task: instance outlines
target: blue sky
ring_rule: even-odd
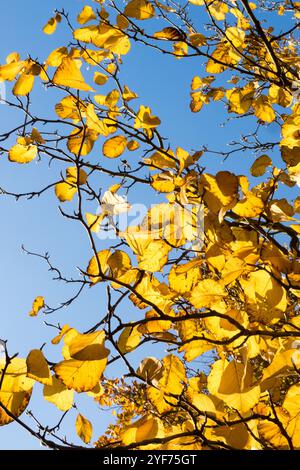
[[[25,255],[20,248],[23,243],[28,250],[39,252],[48,251],[54,264],[61,266],[67,275],[77,277],[76,266],[86,267],[91,254],[82,230],[77,224],[67,221],[59,215],[58,202],[51,190],[47,195],[30,201],[1,197],[0,204],[2,224],[0,249],[1,255],[1,316],[0,339],[9,339],[8,346],[10,354],[19,352],[20,357],[25,357],[30,349],[39,347],[56,334],[42,324],[46,317],[30,318],[27,314],[36,295],[44,295],[48,304],[55,305],[68,298],[72,291],[69,286],[53,282],[45,264],[36,258]],[[162,134],[169,137],[173,148],[180,146],[189,150],[197,150],[205,144],[214,149],[224,150],[227,143],[233,138],[237,139],[241,132],[241,120],[231,120],[227,126],[220,125],[224,120],[224,104],[218,103],[203,109],[199,114],[192,114],[189,109],[189,89],[192,76],[204,74],[199,60],[182,61],[160,55],[135,44],[124,60],[122,80],[140,95],[140,103],[150,106],[155,114],[162,120]],[[63,7],[74,17],[85,3],[80,0],[49,0],[42,2],[27,0],[25,9],[23,0],[10,0],[3,11],[0,33],[0,62],[4,63],[6,55],[17,50],[23,57],[29,54],[43,60],[54,49],[68,42],[66,29],[61,25],[53,36],[45,36],[42,32],[43,26],[52,14],[53,9]],[[60,168],[50,170],[44,161],[22,166],[14,165],[6,161],[6,157],[2,157],[0,164],[0,186],[10,191],[20,191],[35,190],[59,176]],[[68,323],[79,329],[86,329],[96,323],[105,308],[102,287],[90,290],[68,309],[59,311],[57,315],[46,319],[51,322]],[[39,449],[40,445],[16,424],[0,428],[0,449]],[[95,429],[94,440],[100,435],[112,418],[111,412],[100,409],[81,395],[77,400],[80,412],[92,420]],[[235,155],[223,163],[220,157],[209,154],[204,161],[207,168],[213,171],[229,169],[242,173],[253,160],[253,156]],[[60,414],[53,405],[44,402],[41,397],[41,387],[37,385],[28,409],[32,409],[43,423],[55,424]],[[43,115],[49,116],[49,106],[53,106],[62,95],[45,90],[39,83],[35,88],[33,96],[36,111]],[[1,104],[0,109],[1,132],[14,126],[20,119],[13,110]],[[76,413],[72,411],[63,424],[63,432],[71,435],[74,442],[80,443],[74,432]],[[279,138],[277,126],[270,126],[266,132],[270,140]],[[135,201],[145,202],[143,189],[135,191]],[[53,349],[46,346],[44,352],[51,354],[51,359],[59,359],[60,346],[55,357]],[[113,182],[104,176],[99,185],[105,189]],[[119,371],[117,365],[111,369],[112,376],[117,376]],[[133,318],[129,303],[126,303],[128,317]],[[152,355],[161,354],[161,350],[151,351]],[[248,121],[250,130],[250,120],[243,120],[244,129]],[[21,417],[30,423],[30,419],[25,414]],[[156,201],[147,196],[147,203]],[[140,354],[133,359],[138,364]],[[99,242],[99,249],[103,248],[102,242]]]

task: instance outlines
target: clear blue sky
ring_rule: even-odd
[[[52,191],[39,199],[15,201],[5,197],[0,198],[0,210],[2,223],[0,248],[1,256],[1,316],[0,339],[7,339],[10,353],[19,352],[20,356],[25,358],[30,349],[39,347],[54,336],[55,332],[42,325],[46,317],[30,318],[27,314],[36,295],[44,295],[48,304],[55,305],[68,298],[71,291],[69,287],[52,281],[44,263],[35,258],[24,255],[21,250],[22,243],[28,249],[39,252],[50,251],[53,263],[62,267],[69,276],[76,276],[76,266],[85,267],[91,255],[82,231],[77,225],[62,218],[59,213],[57,200]],[[189,150],[197,150],[205,144],[221,151],[232,138],[238,138],[241,132],[241,120],[233,120],[225,127],[220,126],[224,118],[224,105],[219,103],[204,109],[198,114],[192,114],[189,109],[189,89],[192,76],[204,73],[199,61],[184,61],[163,57],[156,53],[134,45],[132,51],[125,57],[122,76],[123,81],[139,94],[142,104],[149,105],[162,121],[162,133],[170,138],[173,148],[180,146]],[[0,36],[0,62],[4,64],[6,55],[17,50],[23,57],[29,54],[44,60],[53,49],[68,43],[66,28],[59,26],[56,34],[49,37],[42,34],[42,27],[51,15],[54,8],[64,7],[74,17],[86,2],[78,0],[49,0],[45,1],[29,0],[10,0],[2,10]],[[50,171],[45,161],[22,166],[12,165],[3,156],[0,163],[0,186],[11,191],[23,191],[38,189],[58,176],[60,169]],[[104,298],[99,288],[90,290],[70,308],[46,319],[51,322],[69,323],[80,330],[93,325],[105,310]],[[0,449],[39,449],[40,445],[16,424],[0,428]],[[80,395],[76,401],[80,412],[92,420],[95,429],[94,440],[100,435],[112,418],[111,411],[101,410],[89,400]],[[36,385],[29,407],[43,423],[55,424],[60,414],[53,405],[45,402],[41,397],[41,387]],[[203,162],[213,171],[230,169],[240,173],[249,166],[249,155],[236,155],[223,164],[219,158],[210,154]],[[49,115],[49,107],[56,103],[41,85],[37,85],[33,94],[36,110],[42,115]],[[1,132],[14,126],[16,122],[16,114],[6,106],[0,106]],[[74,432],[76,413],[72,411],[63,424],[63,432],[73,436],[73,442],[80,443]],[[270,140],[278,139],[278,128],[271,126],[267,130]],[[59,358],[60,347],[57,347],[57,358],[53,353],[53,349],[46,346],[44,350],[54,360]],[[143,191],[136,191],[135,200],[144,201]],[[112,183],[104,178],[99,184],[105,189]],[[110,369],[112,376],[118,376],[119,370],[117,366]],[[128,303],[128,308],[128,318],[134,318]],[[21,418],[30,424],[30,419],[23,414]],[[160,355],[161,351],[151,351],[151,355]],[[135,357],[135,363],[139,362],[139,357]],[[99,249],[103,248],[99,241]],[[243,126],[248,122],[244,119]]]

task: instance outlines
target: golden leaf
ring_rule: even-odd
[[[213,365],[210,373],[208,377],[208,389],[211,394],[224,401],[229,406],[237,410],[243,415],[253,408],[254,405],[258,403],[260,396],[260,387],[251,385],[254,379],[252,369],[250,364],[245,365],[234,360],[230,362],[226,360],[218,360]]]
[[[91,441],[93,432],[93,428],[91,423],[89,420],[79,413],[77,416],[76,421],[76,432],[77,434],[84,443],[87,444]]]
[[[85,5],[79,15],[77,17],[77,22],[80,24],[85,24],[90,21],[97,18],[91,6]]]
[[[50,371],[48,364],[41,350],[37,349],[33,349],[28,355],[26,360],[27,370],[27,376],[43,384],[50,385],[52,382]]]
[[[155,116],[151,115],[151,111],[149,107],[144,107],[146,106],[141,105],[135,120],[134,127],[136,129],[142,128],[145,129],[152,129],[157,127],[161,122],[159,118]]]
[[[54,376],[52,376],[52,380],[50,385],[45,385],[43,389],[43,395],[45,400],[49,402],[54,404],[58,409],[62,411],[66,411],[70,409],[73,405],[74,397],[74,391],[67,388],[61,380]]]
[[[115,136],[109,139],[103,144],[102,151],[103,155],[109,158],[116,158],[123,154],[126,148],[127,144],[127,140],[125,136],[119,135],[121,136]]]
[[[54,74],[52,81],[55,85],[68,87],[73,88],[84,91],[93,91],[93,88],[86,83],[79,69],[76,61],[70,58],[64,58]]]
[[[250,170],[252,175],[256,177],[264,175],[266,168],[272,164],[272,160],[266,155],[262,155],[256,159],[252,165]]]
[[[9,150],[9,154],[8,155],[9,161],[21,164],[26,164],[30,162],[36,158],[37,156],[38,150],[36,145],[30,145],[32,144],[26,145],[16,144]]]
[[[40,296],[37,296],[34,301],[32,306],[32,310],[29,312],[29,316],[37,316],[40,310],[45,307],[44,297]]]
[[[143,20],[151,18],[154,16],[155,12],[154,8],[152,4],[146,0],[131,0],[126,6],[124,11],[124,15],[133,18],[140,20]]]

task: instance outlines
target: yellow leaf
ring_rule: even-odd
[[[31,137],[32,141],[33,141],[37,144],[45,144],[46,142],[43,138],[39,131],[35,128],[33,128],[31,132]]]
[[[23,359],[13,358],[6,369],[0,393],[0,401],[15,417],[19,417],[27,407],[30,399],[34,381],[26,376],[27,372],[26,361]],[[13,421],[13,419],[0,407],[0,426],[5,425]],[[5,364],[4,360],[1,360],[0,365],[0,379],[2,379],[3,369]]]
[[[177,327],[179,336],[183,343],[183,345],[179,348],[179,352],[184,352],[185,356],[185,360],[191,361],[198,357],[207,351],[213,349],[213,345],[203,340],[202,338],[204,331],[204,326],[202,320],[194,319],[186,320],[179,322]],[[198,337],[202,339],[194,339]]]
[[[87,444],[91,441],[93,432],[93,428],[91,422],[81,414],[78,414],[76,420],[76,432],[77,434],[84,443]]]
[[[57,115],[63,119],[72,119],[76,121],[80,121],[80,114],[82,114],[83,109],[81,102],[74,97],[72,96],[66,96],[59,102],[61,103],[56,104],[55,109]],[[78,130],[75,131],[78,132]]]
[[[263,156],[258,157],[252,165],[250,169],[252,175],[256,177],[264,175],[266,168],[272,164],[272,160],[266,155],[261,155]]]
[[[273,199],[272,201],[269,205],[268,210],[270,218],[275,222],[280,221],[288,221],[294,214],[293,208],[288,202],[285,198],[279,200]]]
[[[198,283],[196,287],[192,290],[190,300],[193,305],[197,308],[209,307],[213,307],[216,303],[220,302],[226,295],[225,291],[221,284],[216,281],[212,279],[204,279]]]
[[[164,153],[160,152],[156,152],[149,157],[144,159],[144,162],[152,168],[153,166],[153,169],[162,168],[160,169],[169,168],[176,168],[177,166],[177,160],[174,154],[170,149],[168,152],[164,151]]]
[[[227,171],[222,171],[217,173],[216,177],[213,176],[207,173],[202,175],[201,179],[205,189],[204,201],[210,210],[215,213],[218,213],[222,207],[226,207],[232,203],[237,199],[238,185],[238,178],[233,174]]]
[[[51,17],[43,28],[43,32],[48,35],[50,35],[54,33],[57,27],[57,22],[58,22],[56,17]]]
[[[105,99],[105,104],[110,108],[114,109],[118,102],[120,97],[120,94],[118,90],[116,88],[109,93],[108,94]],[[95,100],[96,102],[96,99]]]
[[[140,146],[139,142],[135,140],[130,140],[132,141],[128,141],[127,145],[127,149],[130,151],[134,151],[138,149]]]
[[[270,365],[265,368],[260,383],[261,389],[262,391],[269,390],[272,386],[275,380],[289,375],[294,369],[293,362],[297,367],[297,363],[293,359],[297,357],[297,349],[289,349],[284,351],[280,350],[276,352],[274,356]]]
[[[187,391],[187,397],[194,407],[198,410],[203,413],[204,412],[214,414],[216,414],[216,403],[218,399],[214,397],[211,398],[210,396],[206,395],[203,393],[195,393],[194,389],[189,387]]]
[[[107,82],[108,78],[108,76],[104,74],[99,72],[95,72],[94,77],[94,82],[98,85],[103,85]]]
[[[250,83],[243,88],[233,88],[226,91],[226,96],[229,102],[229,112],[234,112],[241,115],[246,114],[249,110],[253,100],[255,89],[252,83]]]
[[[118,14],[116,20],[117,20],[117,24],[118,28],[122,30],[126,29],[129,25],[130,24],[129,21],[124,15]]]
[[[59,334],[52,339],[51,343],[56,345],[57,344],[58,344],[66,333],[70,330],[70,326],[67,324],[61,328],[61,329]]]
[[[300,234],[300,225],[298,224],[299,225],[293,224],[291,224],[290,227],[291,228],[298,234]]]
[[[2,80],[6,80],[10,81],[14,80],[19,73],[24,69],[25,63],[24,61],[18,61],[16,62],[14,61],[7,64],[0,66],[0,79]]]
[[[300,118],[300,114],[295,113],[288,115],[284,118],[284,123],[281,129],[283,139],[280,143],[281,147],[286,147],[286,154],[290,153],[290,150],[288,153],[287,149],[293,149],[297,147],[296,151],[294,151],[294,154],[299,155],[300,139],[299,132]]]
[[[88,128],[96,132],[101,135],[106,136],[110,133],[109,132],[108,128],[104,122],[100,120],[96,114],[95,110],[94,105],[90,103],[87,107],[86,110],[86,124]]]
[[[127,144],[127,140],[125,136],[119,135],[121,136],[115,136],[109,139],[103,144],[102,151],[103,155],[109,158],[116,158],[123,154],[126,148]]]
[[[201,269],[200,271],[201,260],[196,259],[180,265],[173,265],[170,271],[169,275],[169,279],[170,287],[177,292],[181,294],[187,293],[191,291],[197,284],[201,277]]]
[[[61,202],[70,201],[72,200],[74,196],[77,192],[77,184],[82,185],[86,183],[87,175],[84,170],[80,169],[78,177],[77,174],[77,167],[68,167],[66,171],[66,181],[55,184],[55,193],[57,197]]]
[[[209,11],[216,20],[221,21],[225,19],[226,17],[226,13],[227,13],[229,9],[227,4],[222,1],[215,0],[211,3],[210,3],[208,7]]]
[[[12,413],[14,417],[18,418],[21,415],[28,405],[31,396],[31,392],[20,392],[12,393],[4,391],[0,391],[0,402]],[[0,410],[0,426],[7,425],[15,420],[9,416],[1,407]]]
[[[265,440],[278,449],[288,449],[288,442],[286,438],[282,433],[282,431],[278,425],[271,421],[261,420],[258,425],[259,435]],[[285,430],[289,419],[289,415],[281,408],[276,408],[276,414],[279,421],[283,426]]]
[[[134,350],[139,344],[141,340],[142,336],[141,332],[139,331],[138,326],[129,327],[131,326],[129,326],[124,328],[118,340],[117,344],[119,349],[122,354],[130,352]]]
[[[226,360],[218,360],[213,365],[210,373],[208,377],[208,389],[211,394],[224,401],[229,406],[237,410],[242,414],[246,413],[254,407],[258,403],[260,396],[260,386],[253,386],[252,383],[254,381],[253,372],[250,364],[245,365],[234,360],[230,362]]]
[[[102,222],[105,216],[105,214],[96,215],[89,213],[85,213],[86,217],[87,223],[91,231],[95,233],[98,233],[99,230]]]
[[[286,291],[266,270],[257,270],[257,271],[250,273],[247,280],[243,279],[240,280],[242,286],[246,297],[248,310],[256,320],[268,323],[276,321],[283,317],[283,315],[287,307],[287,302]]]
[[[257,430],[256,421],[253,420],[249,422],[247,427],[242,423],[237,424],[231,426],[226,424],[222,426],[212,427],[207,429],[205,434],[207,438],[209,438],[213,441],[223,442],[231,447],[231,448],[241,450],[262,450],[262,446],[257,439]]]
[[[121,31],[115,30],[117,29],[112,29],[112,30],[109,36],[106,40],[103,45],[103,47],[118,55],[125,55],[129,52],[131,45],[130,47],[130,42],[128,36],[127,36]]]
[[[167,193],[174,191],[175,187],[173,174],[170,172],[162,172],[164,173],[157,174],[152,176],[152,180],[151,185],[154,189],[158,191],[158,192]]]
[[[32,74],[23,73],[18,79],[14,86],[12,91],[15,96],[24,96],[28,95],[31,91],[33,87],[34,83],[34,75]]]
[[[197,33],[194,33],[190,34],[189,38],[192,45],[197,47],[205,45],[207,43],[207,39],[203,34]]]
[[[104,346],[105,335],[103,331],[99,331],[88,334],[80,334],[75,329],[71,329],[66,334],[64,340],[63,354],[65,359],[54,366],[54,371],[57,377],[60,378],[67,388],[72,389],[78,392],[89,391],[93,389],[98,384],[107,363],[107,358],[110,351]]]
[[[67,47],[61,47],[56,49],[51,52],[47,59],[46,64],[53,67],[57,67],[61,65],[63,59],[67,57],[68,55],[68,51]]]
[[[161,122],[159,118],[155,116],[151,115],[151,111],[149,107],[146,107],[142,105],[140,107],[134,123],[134,128],[137,129],[141,128],[146,129],[152,129],[157,127]]]
[[[157,359],[153,357],[145,357],[141,362],[136,372],[138,376],[148,382],[152,382],[153,385],[156,385],[159,380],[162,376],[163,372],[163,366],[161,362]]]
[[[150,387],[147,391],[148,397],[152,404],[155,406],[159,413],[164,413],[170,411],[178,402],[178,396],[182,393],[186,379],[185,369],[179,358],[173,355],[168,355],[163,360],[163,369],[162,376],[156,384],[155,382],[155,387]]]
[[[267,96],[263,95],[261,95],[261,96],[252,102],[252,104],[254,111],[255,116],[259,118],[261,120],[269,123],[273,122],[276,116]]]
[[[245,32],[241,29],[236,27],[228,27],[225,32],[226,38],[232,43],[234,47],[239,48],[239,47],[243,47],[244,43],[245,36]]]
[[[227,285],[231,283],[237,279],[243,274],[247,271],[247,267],[242,259],[240,259],[236,257],[230,257],[226,262],[222,270],[222,281],[221,281],[223,285]]]
[[[79,151],[81,156],[85,156],[92,151],[94,144],[98,137],[98,132],[92,129],[84,129],[86,130],[80,129],[74,129],[71,133],[67,143],[68,150],[75,155],[79,155]]]
[[[292,437],[292,441],[295,448],[300,448],[300,438],[299,434],[300,428],[300,408],[299,404],[300,390],[299,383],[289,388],[284,400],[282,407],[289,412],[289,418],[287,426],[285,428],[289,436]]]
[[[27,377],[27,367],[25,359],[17,358],[13,358],[6,369],[2,383],[1,391],[10,392],[14,393],[15,392],[31,391],[34,383],[33,379]],[[5,359],[1,357],[0,364],[0,378],[2,381],[2,376],[5,363]]]
[[[74,391],[69,389],[64,385],[62,381],[54,376],[52,376],[52,381],[50,385],[45,385],[43,391],[43,395],[45,400],[52,403],[59,409],[62,411],[67,411],[72,407],[74,399]]]
[[[183,56],[187,55],[188,51],[188,46],[186,42],[180,41],[178,42],[173,44],[173,51],[174,55],[178,58],[180,58]]]
[[[153,232],[138,230],[128,230],[125,232],[120,233],[120,236],[125,238],[131,248],[138,257],[139,268],[152,272],[160,271],[168,260],[168,254],[171,249],[169,245],[162,240],[157,239],[153,239]]]
[[[256,217],[260,215],[263,211],[264,210],[264,206],[263,201],[252,193],[248,191],[245,198],[239,201],[233,208],[232,211],[241,217]]]
[[[122,96],[125,101],[130,101],[130,100],[138,98],[138,96],[135,92],[131,91],[129,87],[125,85],[124,86],[123,92]]]
[[[131,0],[126,6],[124,11],[124,15],[133,18],[140,20],[143,20],[151,18],[155,15],[155,11],[153,5],[149,2],[146,0]]]
[[[135,279],[135,275],[132,279],[133,272],[130,258],[127,253],[120,250],[116,250],[108,259],[108,264],[110,268],[112,277],[117,280],[121,280],[121,281],[130,283]],[[118,285],[117,281],[115,285]]]
[[[33,349],[28,355],[26,360],[27,370],[27,376],[43,384],[50,385],[52,382],[50,371],[48,364],[41,350],[37,349]]]
[[[64,58],[55,73],[52,80],[55,85],[68,87],[73,88],[84,91],[95,91],[86,83],[85,83],[84,79],[77,65],[76,61],[70,58]]]
[[[100,282],[102,278],[103,277],[101,276],[106,274],[109,267],[108,260],[111,255],[111,254],[110,250],[103,250],[97,253],[97,257],[95,256],[91,259],[87,268],[87,272],[90,277],[91,282],[94,283]]]
[[[37,296],[34,301],[32,306],[32,310],[29,312],[29,316],[37,316],[40,310],[45,307],[44,297],[40,296]]]
[[[21,164],[26,164],[30,162],[36,158],[38,151],[38,150],[36,145],[30,145],[32,144],[26,145],[16,144],[9,150],[9,154],[8,155],[9,161],[14,162]]]
[[[293,97],[292,98],[292,93],[282,87],[280,87],[274,84],[271,84],[271,85],[268,92],[269,97],[269,101],[272,103],[276,103],[280,105],[280,106],[287,107],[291,105]]]
[[[184,39],[184,37],[182,33],[177,29],[173,27],[164,27],[163,30],[156,32],[152,35],[156,38],[166,40],[175,41],[179,41],[183,39]]]
[[[121,435],[122,442],[126,446],[136,442],[137,445],[143,441],[158,438],[164,437],[164,431],[163,426],[159,418],[153,417],[150,415],[146,415],[134,423],[125,430]]]
[[[163,391],[167,394],[174,395],[181,395],[184,385],[186,381],[186,374],[184,366],[178,357],[174,355],[170,354],[163,359],[163,373],[162,377],[159,381],[158,388]]]
[[[77,17],[77,22],[80,24],[85,24],[90,21],[97,18],[91,6],[84,6],[82,10],[78,16]]]
[[[98,383],[107,364],[108,349],[104,351],[102,359],[83,361],[72,359],[62,361],[54,366],[55,373],[59,379],[61,379],[68,389],[73,389],[79,393],[92,390]]]
[[[71,184],[67,182],[60,182],[55,185],[55,193],[57,198],[62,202],[71,201],[76,193],[77,193],[77,188],[73,183]]]
[[[68,351],[70,358],[81,360],[95,360],[102,359],[104,352],[106,355],[107,350],[104,351],[105,331],[97,331],[92,333],[86,334],[82,334],[78,333],[69,341],[65,335],[65,343],[68,347]]]

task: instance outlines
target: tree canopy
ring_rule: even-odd
[[[300,185],[299,25],[300,1],[230,0],[129,0],[97,0],[87,3],[74,19],[64,9],[55,11],[43,28],[46,37],[65,27],[65,44],[44,57],[21,57],[19,53],[8,51],[6,63],[0,66],[0,78],[8,91],[2,101],[19,114],[13,129],[0,129],[1,155],[15,166],[49,161],[48,182],[41,187],[18,193],[1,187],[1,197],[31,200],[54,192],[61,217],[82,227],[82,241],[91,252],[84,265],[77,268],[77,278],[65,274],[64,259],[58,267],[47,252],[26,251],[42,260],[58,282],[70,284],[73,296],[55,308],[38,291],[29,315],[34,317],[47,314],[43,338],[32,337],[32,348],[23,359],[10,349],[9,338],[2,338],[3,355],[0,364],[0,426],[16,422],[51,449],[79,448],[58,431],[66,415],[74,413],[74,426],[83,446],[100,448],[221,450],[226,449],[300,449],[300,321],[299,310],[300,288],[300,197],[297,192]],[[152,50],[153,74],[157,57],[178,61],[183,70],[191,59],[198,64],[199,75],[190,77],[190,110],[199,126],[204,108],[219,104],[217,116],[228,125],[238,119],[243,132],[223,148],[211,149],[199,140],[198,148],[183,148],[163,134],[163,122],[155,111],[157,96],[153,96],[153,103],[145,102],[123,77],[124,65],[136,46]],[[59,315],[63,307],[69,308],[90,289],[98,290],[102,314],[93,326],[83,311],[86,327],[79,331],[71,324],[60,324]],[[61,419],[55,428],[36,421],[31,427],[23,417],[35,385],[40,382],[44,399],[61,410]],[[82,414],[76,401],[80,393],[97,402],[100,409],[93,421],[101,420],[101,409],[114,409],[111,423],[101,436],[93,436],[93,423]],[[143,218],[135,224],[125,223],[137,200],[148,207]],[[49,107],[37,110],[31,91],[42,83]],[[211,154],[219,157],[212,171],[205,163]],[[119,377],[111,376],[110,365],[119,366]]]

